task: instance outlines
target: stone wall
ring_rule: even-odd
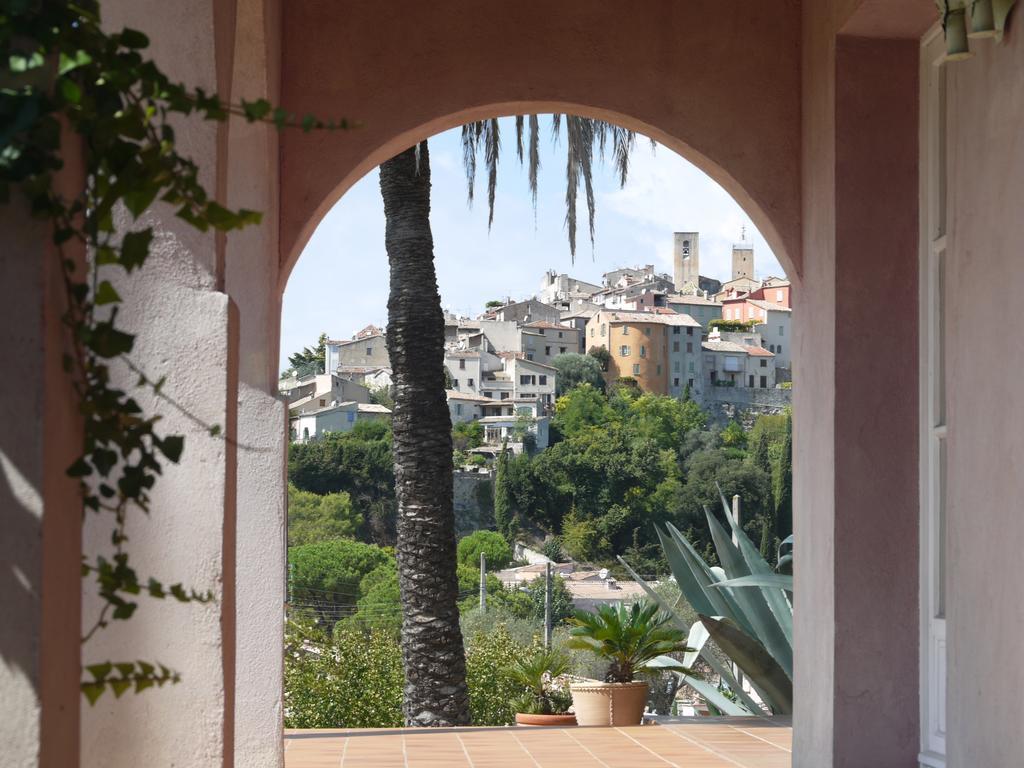
[[[461,537],[480,529],[493,529],[495,525],[494,516],[493,493],[495,472],[474,472],[457,470],[454,474],[454,510],[457,536]]]

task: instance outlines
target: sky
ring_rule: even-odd
[[[526,171],[515,156],[513,119],[502,120],[503,141],[493,226],[487,231],[486,173],[478,166],[476,200],[470,209],[458,128],[429,139],[432,184],[431,223],[442,306],[456,314],[476,317],[489,299],[525,299],[536,293],[548,268],[600,285],[602,273],[621,267],[654,263],[656,271],[672,274],[673,231],[699,231],[701,275],[723,280],[731,278],[731,244],[740,240],[743,229],[754,247],[756,276],[785,274],[769,247],[738,204],[706,174],[667,148],[639,136],[625,187],[621,189],[611,164],[595,162],[594,179],[596,203],[595,244],[591,248],[586,229],[587,215],[581,188],[578,215],[578,245],[574,264],[565,228],[565,146],[552,143],[549,118],[541,117],[541,163],[536,214],[531,204]],[[385,327],[389,269],[384,244],[385,222],[376,169],[355,184],[322,219],[290,276],[284,296],[281,335],[281,369],[287,368],[287,355],[314,343],[321,332],[342,340],[369,324]]]

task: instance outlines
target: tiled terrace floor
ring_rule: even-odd
[[[640,768],[674,766],[681,768],[791,768],[791,729],[787,722],[750,718],[694,718],[647,726],[620,728],[470,728],[426,730],[288,730],[285,734],[285,768],[516,768],[523,766],[535,768]]]

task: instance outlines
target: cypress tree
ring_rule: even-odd
[[[792,533],[792,505],[793,501],[792,472],[792,417],[788,414],[786,422],[786,429],[782,449],[773,479],[773,494],[775,506],[775,521],[776,535],[781,541]]]

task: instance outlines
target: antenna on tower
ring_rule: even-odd
[[[746,242],[746,236],[745,232],[746,228],[745,225],[741,225],[741,242]]]

